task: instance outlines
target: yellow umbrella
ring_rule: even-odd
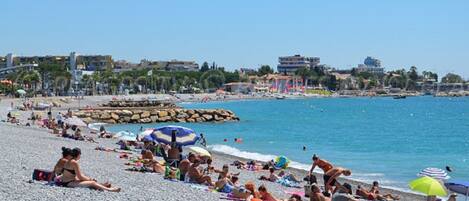
[[[440,182],[430,177],[426,176],[419,178],[410,182],[409,186],[412,190],[423,193],[429,196],[446,196],[447,194],[446,190],[445,189]]]
[[[189,146],[189,150],[200,155],[200,156],[204,156],[211,157],[211,154],[206,150],[200,147],[195,146],[191,146],[190,148]]]

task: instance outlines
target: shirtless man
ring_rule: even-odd
[[[203,175],[199,169],[200,161],[199,159],[195,159],[193,164],[190,167],[188,172],[190,180],[193,181],[194,181],[200,184],[207,184],[210,186],[214,186],[214,183],[212,182],[211,177],[207,175]]]
[[[312,190],[312,194],[313,193],[310,197],[310,201],[331,201],[331,198],[324,196],[321,191],[319,187],[315,184],[311,186]]]
[[[332,191],[332,195],[333,194],[339,189],[342,188],[342,185],[336,180],[340,175],[349,176],[351,175],[351,171],[347,169],[339,167],[334,167],[325,173],[324,176],[325,188],[327,192]],[[334,185],[336,187],[333,189]]]
[[[329,171],[329,170],[333,168],[333,165],[329,162],[325,160],[321,159],[315,154],[314,154],[312,158],[313,162],[312,167],[309,173],[309,175],[311,175],[313,174],[313,170],[317,167],[318,167],[323,170],[324,174],[324,185],[326,186],[327,179],[326,178],[325,173]]]
[[[180,179],[181,181],[185,181],[185,177],[187,172],[188,172],[191,165],[195,160],[197,156],[191,153],[190,153],[188,157],[180,162],[179,166],[180,174]]]

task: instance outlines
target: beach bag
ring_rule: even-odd
[[[54,178],[54,173],[51,171],[39,169],[34,169],[32,177],[33,180],[40,181],[52,181]]]

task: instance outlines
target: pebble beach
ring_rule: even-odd
[[[0,126],[0,166],[1,173],[0,178],[0,200],[7,200],[135,200],[219,200],[227,195],[201,189],[186,183],[165,180],[162,174],[133,172],[125,171],[127,159],[120,159],[118,153],[111,152],[95,151],[96,146],[112,148],[117,148],[116,139],[97,139],[99,144],[62,138],[52,134],[46,129],[34,126],[30,127],[2,122]],[[34,169],[51,170],[61,155],[61,147],[79,147],[82,151],[80,165],[85,175],[95,178],[100,182],[110,181],[114,186],[122,188],[120,193],[104,192],[81,188],[67,188],[47,185],[43,182],[31,181],[31,176]],[[269,173],[262,171],[255,172],[237,169],[231,166],[230,172],[241,172],[239,183],[243,184],[249,181],[255,182],[256,186],[264,184],[270,192],[278,198],[285,199],[290,196],[285,191],[302,191],[304,189],[288,188],[276,183],[260,181],[256,178]],[[111,96],[100,96],[96,97],[86,97],[78,103],[78,101],[73,101],[53,109],[54,116],[58,111],[65,111],[69,108],[76,108],[80,105],[94,105],[103,101],[110,100]],[[224,164],[229,164],[236,160],[247,160],[219,153],[213,153],[214,166],[219,169]],[[388,189],[383,189],[382,193],[392,193],[400,196],[402,200],[425,200],[424,197],[416,194]],[[20,103],[19,99],[5,99],[0,102],[1,120],[5,119],[11,102]],[[302,179],[306,174],[305,170],[290,169],[286,170]],[[340,182],[348,182],[353,185],[355,191],[357,184],[369,188],[368,184],[355,181],[339,179]],[[181,102],[198,100],[198,97],[182,96],[176,99]],[[19,120],[25,123],[30,111],[20,112]],[[83,134],[96,137],[89,133],[88,129]],[[322,183],[322,176],[318,175],[320,185]],[[216,178],[217,174],[211,174],[212,178]],[[132,98],[139,99],[140,95]],[[137,156],[137,152],[132,155]]]

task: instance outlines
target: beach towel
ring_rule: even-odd
[[[55,176],[53,172],[51,171],[40,169],[34,169],[32,176],[32,179],[38,181],[48,181],[48,182],[53,180]]]
[[[286,187],[297,188],[301,188],[300,184],[297,182],[291,181],[285,178],[281,178],[276,181],[276,182]]]

